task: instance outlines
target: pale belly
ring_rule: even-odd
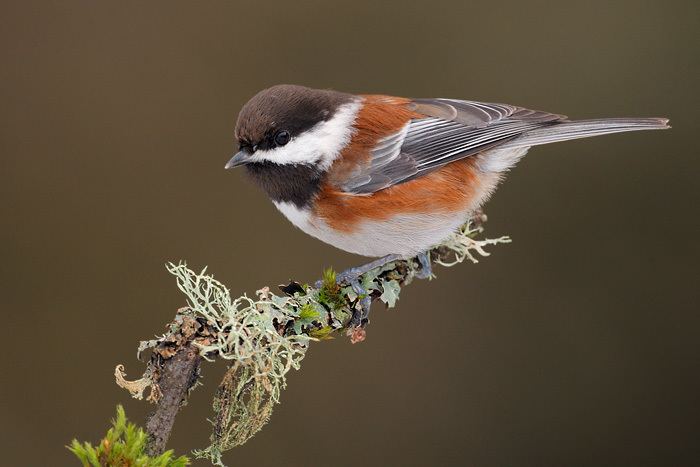
[[[290,203],[276,203],[277,208],[296,226],[306,233],[340,249],[363,256],[380,257],[395,253],[405,257],[412,257],[442,242],[468,219],[469,209],[459,213],[452,212],[423,214],[400,214],[384,220],[366,220],[356,225],[351,232],[344,232],[330,228],[323,220],[315,216],[309,211],[300,209]]]

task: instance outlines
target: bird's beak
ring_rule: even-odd
[[[252,154],[245,150],[241,150],[232,157],[225,165],[225,169],[228,169],[247,164],[247,163],[251,162],[250,157]]]

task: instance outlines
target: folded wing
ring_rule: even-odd
[[[448,99],[414,99],[408,105],[415,112],[426,117],[412,120],[399,131],[379,141],[371,152],[370,161],[357,169],[341,188],[346,192],[357,194],[369,194],[412,179],[428,173],[454,161],[497,147],[510,148],[523,147],[565,140],[625,131],[663,128],[667,127],[667,119],[608,119],[571,122],[565,116],[504,104]]]

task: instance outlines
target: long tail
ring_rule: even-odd
[[[598,119],[574,121],[564,121],[553,123],[547,126],[535,129],[525,133],[517,138],[499,146],[499,149],[527,147],[581,138],[631,131],[664,129],[671,128],[668,124],[669,120],[665,118],[608,118],[606,119]]]

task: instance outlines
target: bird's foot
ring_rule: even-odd
[[[336,279],[338,283],[345,282],[351,284],[353,280],[358,280],[360,276],[370,271],[381,267],[391,262],[401,259],[401,255],[391,254],[357,267],[350,268],[336,275]]]
[[[488,220],[487,216],[481,208],[478,208],[472,212],[471,216],[471,221],[473,225],[477,230],[482,228],[484,223]]]
[[[336,283],[350,285],[357,296],[359,300],[359,309],[354,310],[353,316],[348,324],[348,329],[362,329],[369,321],[369,314],[372,302],[372,297],[362,285],[360,279],[362,275],[374,269],[380,268],[391,262],[403,259],[400,255],[391,254],[360,266],[351,268],[336,274]],[[420,269],[415,274],[416,277],[422,279],[428,279],[433,277],[429,251],[418,255],[417,259],[420,265]],[[323,281],[317,281],[315,286],[319,289],[322,285]]]
[[[398,255],[388,255],[376,260],[360,266],[351,268],[336,274],[336,283],[350,285],[359,299],[359,310],[355,310],[349,324],[349,329],[362,328],[367,324],[372,300],[370,295],[361,284],[360,279],[362,275],[374,269],[379,268],[391,262],[402,258]],[[322,284],[322,280],[316,283],[318,289]]]
[[[417,256],[418,261],[420,265],[420,269],[415,273],[415,277],[422,279],[430,279],[433,277],[430,256],[430,251],[425,252],[421,253]]]
[[[358,296],[360,308],[353,311],[353,315],[349,323],[349,328],[363,328],[369,321],[369,316],[372,300],[370,295],[360,283],[358,278],[356,278],[350,282],[350,284],[353,290]]]
[[[391,262],[401,259],[400,255],[391,254],[360,266],[354,267],[338,273],[336,273],[336,284],[346,284],[351,285],[355,281],[359,281],[360,276],[375,268],[379,268]],[[320,288],[323,284],[323,280],[318,280],[315,284],[316,288]]]

